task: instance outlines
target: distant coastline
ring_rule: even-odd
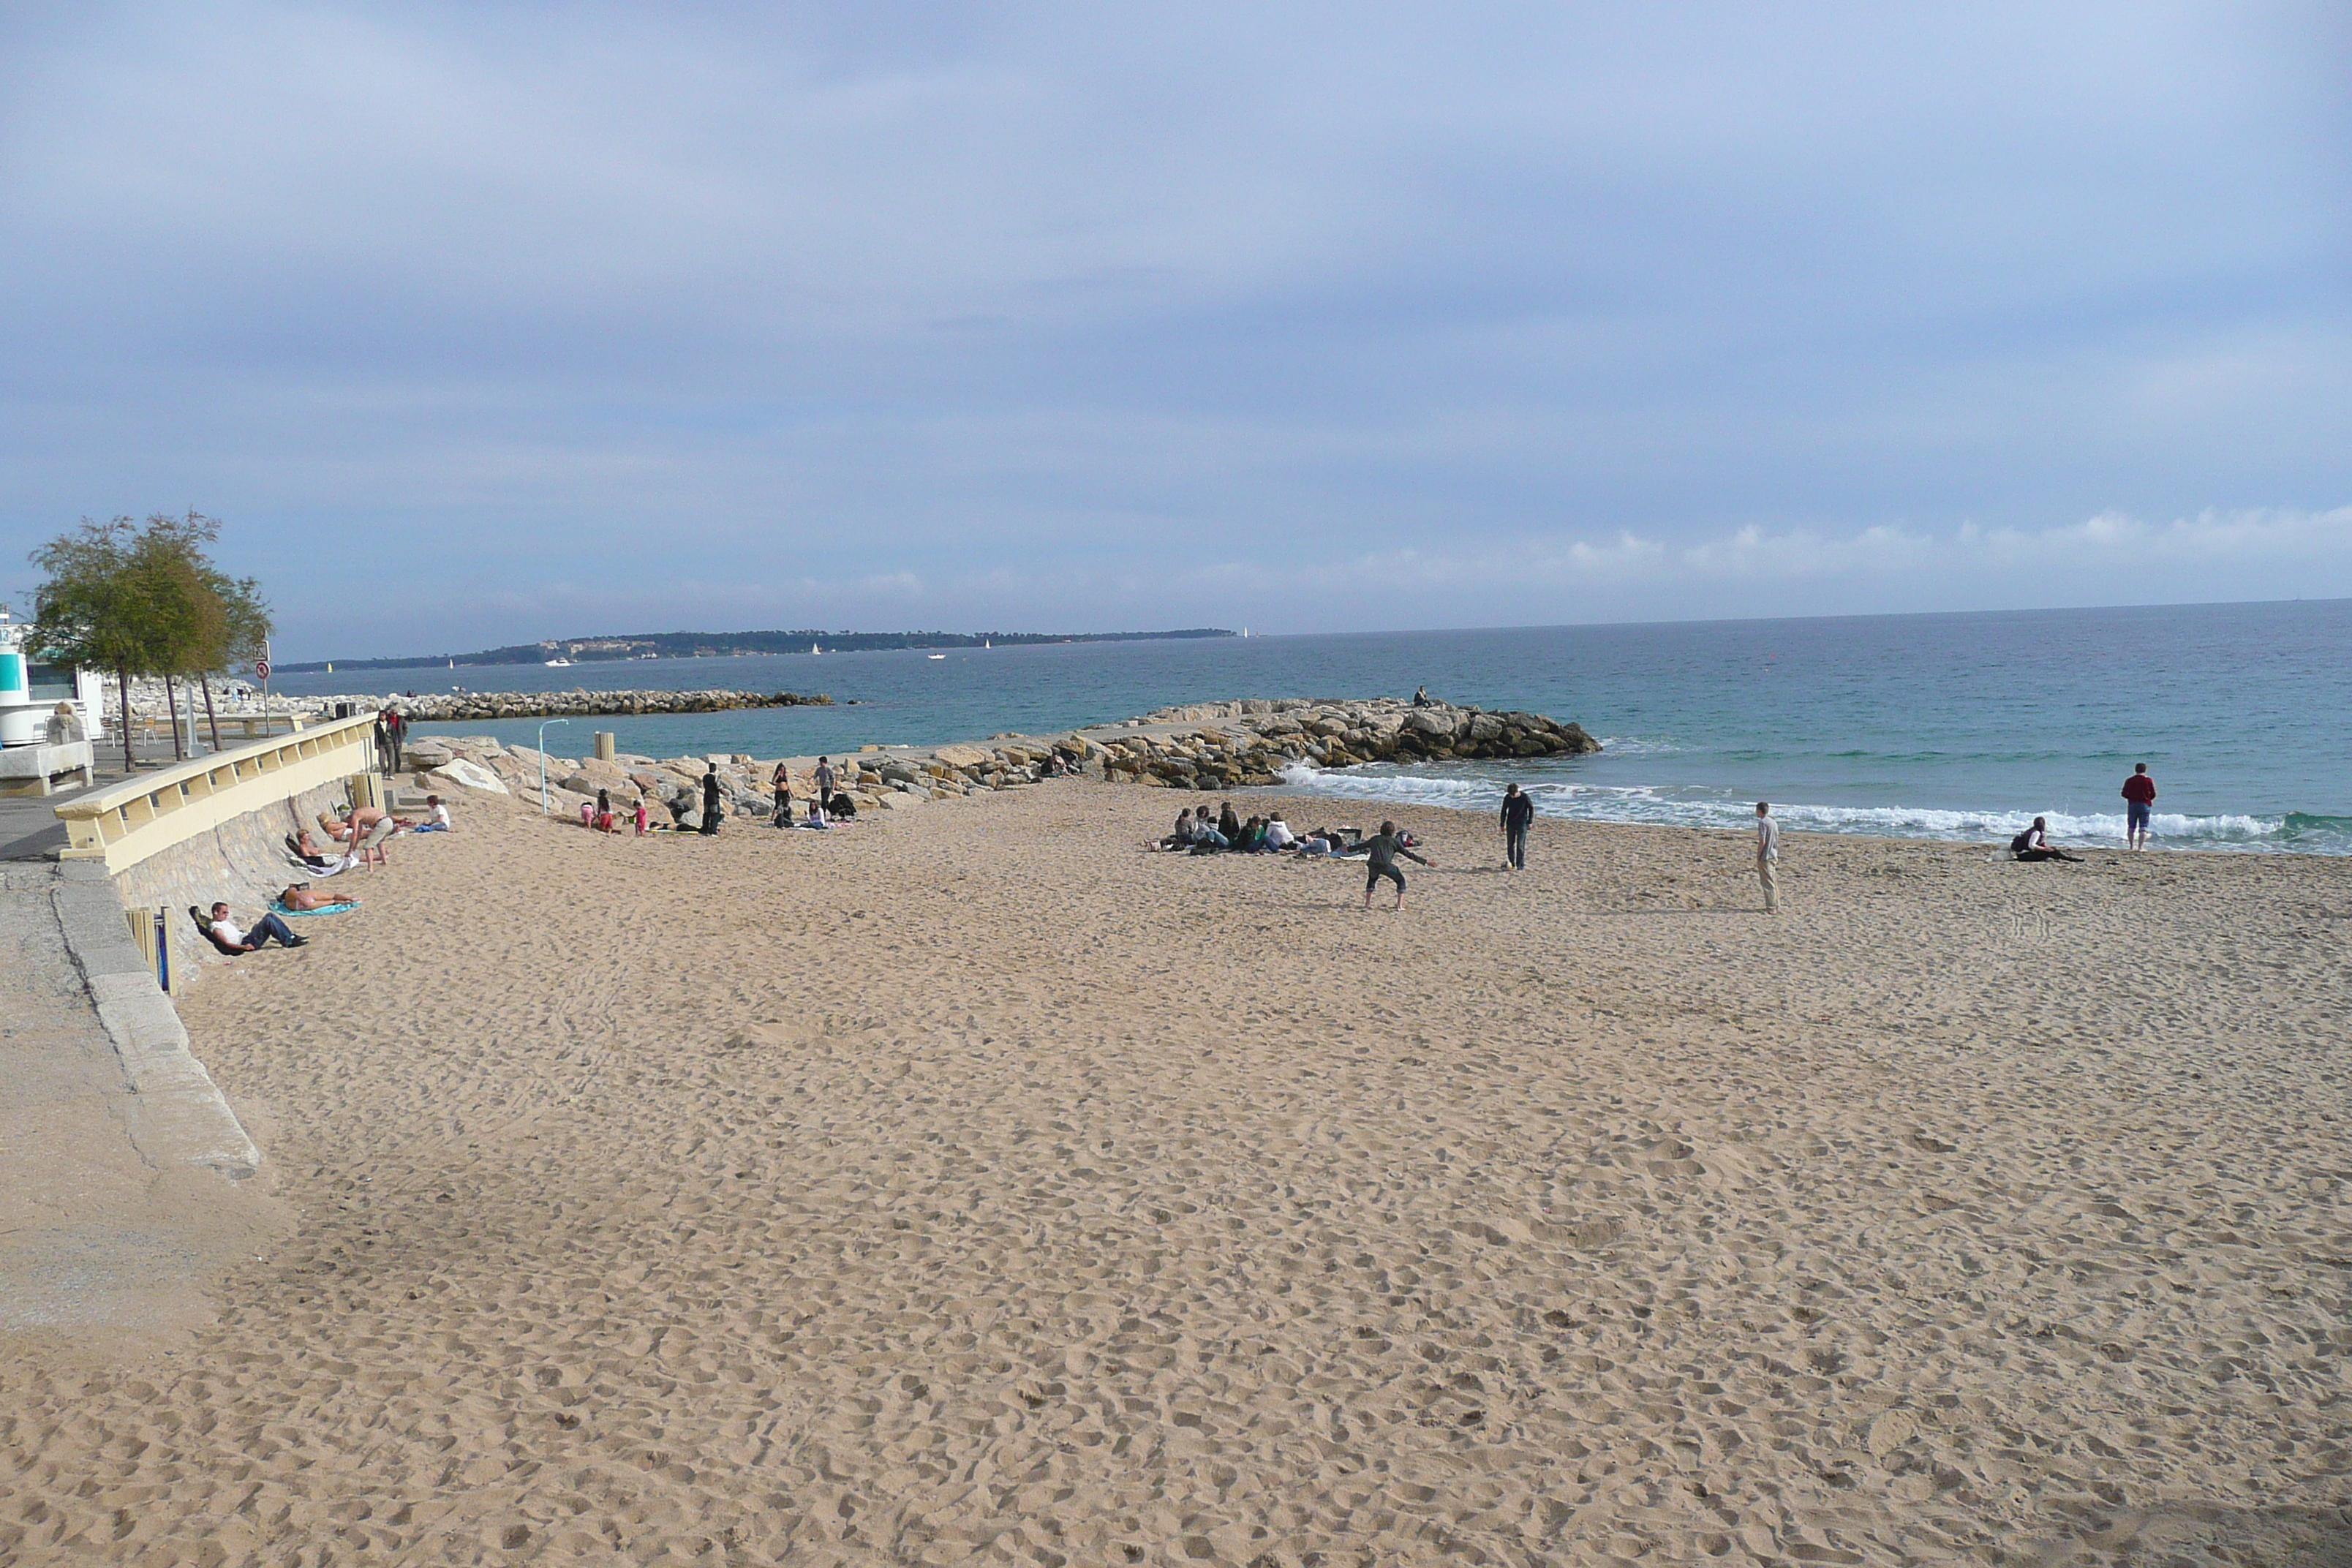
[[[577,663],[652,658],[707,658],[790,654],[816,649],[842,652],[1056,644],[1118,642],[1231,637],[1236,634],[1226,628],[1205,627],[1153,631],[1070,634],[980,632],[966,634],[929,631],[866,633],[807,629],[716,633],[686,631],[550,640],[472,652],[287,663],[277,667],[286,672],[322,672],[337,665],[348,670],[543,664],[559,659]]]

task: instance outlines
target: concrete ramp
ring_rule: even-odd
[[[272,1206],[247,1188],[260,1162],[255,1145],[201,1063],[134,942],[102,865],[19,863],[0,866],[0,940],[10,961],[0,968],[0,1156],[10,1174],[0,1187],[0,1332],[148,1328],[205,1315],[200,1283],[219,1258],[273,1224]]]

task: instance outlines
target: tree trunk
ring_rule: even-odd
[[[127,667],[118,667],[119,693],[121,701],[120,724],[124,753],[126,777],[134,773],[136,765],[131,730],[131,712],[130,673]]]
[[[186,761],[186,753],[180,731],[173,681],[169,674],[163,677],[167,700],[167,714],[171,723],[175,760]]]
[[[223,749],[209,685],[208,675],[200,672],[200,684],[203,693],[206,716],[214,752],[218,752]]]

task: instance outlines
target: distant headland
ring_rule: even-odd
[[[788,654],[818,649],[841,652],[930,648],[1228,637],[1236,635],[1229,629],[1207,627],[1157,631],[1075,634],[824,631],[820,629],[765,630],[718,633],[688,631],[550,640],[466,653],[290,663],[278,667],[287,672],[323,671],[336,664],[348,670],[428,667],[469,667],[664,658]]]

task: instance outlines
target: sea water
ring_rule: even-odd
[[[1582,723],[1606,748],[1589,758],[1294,770],[1286,787],[1364,803],[1415,803],[1489,811],[1517,781],[1547,816],[1711,827],[1743,827],[1761,798],[1794,830],[2000,841],[2042,814],[2058,843],[2120,845],[2124,829],[2122,779],[2144,761],[2160,786],[2154,827],[2158,847],[2352,853],[2352,600],[2263,604],[1025,646],[1007,648],[780,656],[308,674],[278,684],[290,691],[656,688],[826,691],[836,706],[574,721],[547,729],[549,749],[578,755],[594,728],[616,731],[621,750],[663,756],[731,752],[764,756],[854,751],[860,743],[936,743],[1005,731],[1045,732],[1132,716],[1166,705],[1245,696],[1409,696],[1418,686],[1454,702],[1534,710]],[[456,727],[536,744],[536,721]]]

